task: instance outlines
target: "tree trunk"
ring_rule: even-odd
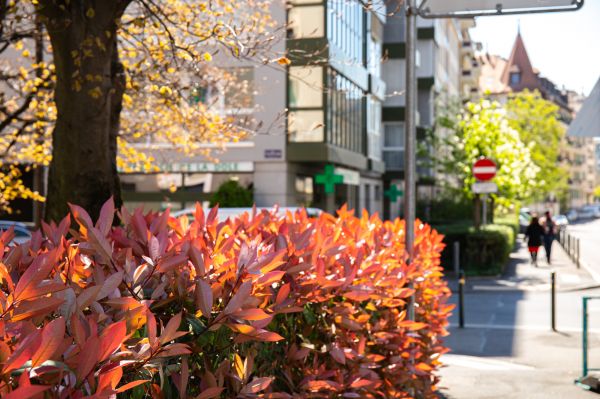
[[[116,137],[123,90],[121,82],[122,74],[116,73],[118,62],[116,39],[117,31],[116,22],[124,11],[115,5],[119,1],[97,2],[92,14],[78,1],[72,1],[66,10],[52,9],[52,2],[42,9],[52,45],[57,77],[55,95],[57,118],[53,136],[53,158],[50,168],[45,219],[58,221],[68,213],[68,203],[74,203],[86,209],[93,218],[97,217],[103,203],[112,195],[120,200],[119,183],[116,167]]]
[[[116,41],[115,41],[112,55],[111,68],[111,78],[113,90],[111,94],[111,113],[109,137],[109,146],[111,165],[111,169],[114,181],[114,190],[113,195],[116,207],[119,208],[122,204],[120,184],[116,161],[118,150],[118,146],[117,139],[119,135],[120,127],[120,117],[122,109],[123,96],[125,91],[126,83],[125,72],[123,64],[119,61],[119,55]],[[116,218],[114,222],[118,222]]]

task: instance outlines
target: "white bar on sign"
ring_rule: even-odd
[[[472,189],[473,193],[482,194],[495,193],[499,190],[498,189],[497,185],[493,182],[476,182],[472,185]]]
[[[495,168],[497,167],[489,166],[486,166],[482,167],[474,167],[473,170],[474,173],[483,173],[481,174],[488,173],[495,173],[497,169]]]

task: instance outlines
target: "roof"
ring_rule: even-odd
[[[567,133],[569,136],[580,137],[600,137],[600,79],[599,79],[592,90],[588,98],[584,101],[582,106],[575,118],[569,127]]]
[[[511,54],[503,71],[501,79],[502,83],[513,91],[518,92],[526,89],[533,90],[537,89],[540,90],[542,89],[536,73],[532,65],[527,52],[520,31],[517,36],[511,52]],[[520,72],[521,76],[518,83],[511,82],[510,74],[514,72]]]

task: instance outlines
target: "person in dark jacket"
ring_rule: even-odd
[[[544,232],[544,238],[543,236],[545,250],[548,264],[552,263],[551,262],[551,252],[552,244],[555,238],[556,229],[556,225],[551,216],[550,212],[548,210],[545,214],[545,219],[543,224]]]
[[[542,240],[544,235],[544,228],[540,225],[539,220],[536,216],[531,218],[530,223],[527,228],[525,234],[531,258],[531,263],[537,267],[537,256],[539,248],[542,244]]]

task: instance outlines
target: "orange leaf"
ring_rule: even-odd
[[[182,335],[188,334],[184,332],[178,333],[177,331],[181,323],[182,317],[182,313],[180,312],[171,318],[164,329],[160,337],[160,343],[163,344],[172,340]]]
[[[233,317],[240,319],[251,321],[255,321],[267,319],[272,317],[260,309],[256,308],[254,309],[246,309],[237,311],[232,314]]]
[[[29,360],[38,349],[41,344],[42,337],[40,330],[36,329],[22,340],[5,363],[2,370],[5,374],[13,370],[20,368],[25,362]]]
[[[64,302],[64,299],[57,297],[46,297],[38,299],[23,302],[17,307],[10,320],[13,322],[23,320],[54,311]]]
[[[132,382],[131,382],[124,385],[120,387],[116,390],[116,393],[121,393],[140,385],[141,385],[151,380],[137,380]]]

